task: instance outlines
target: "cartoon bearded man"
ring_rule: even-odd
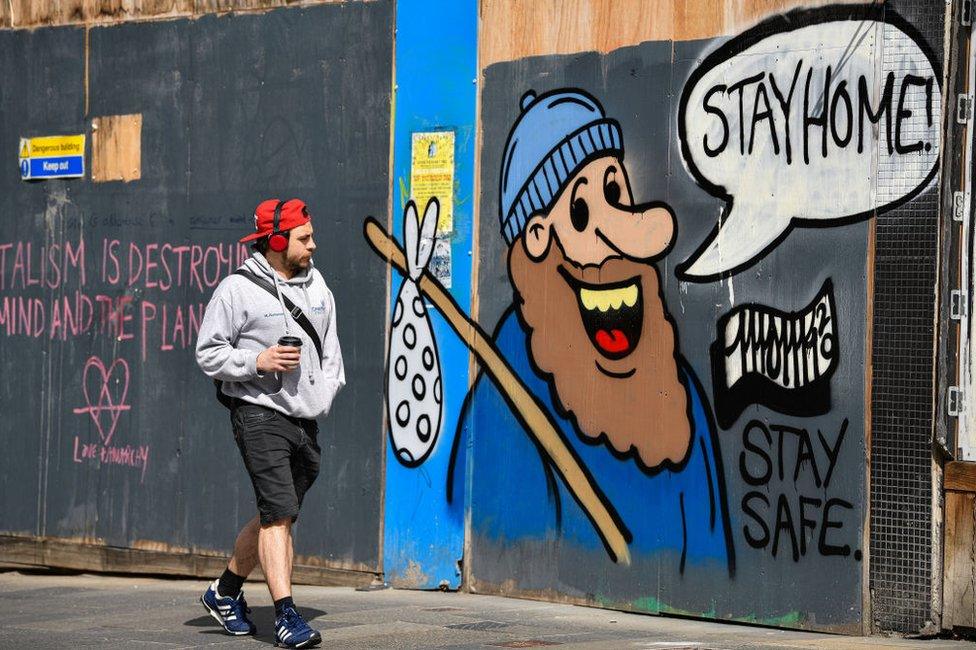
[[[543,408],[626,535],[633,559],[670,551],[682,573],[687,563],[719,562],[734,570],[723,475],[710,410],[697,378],[679,352],[674,323],[665,306],[659,272],[653,263],[670,251],[677,229],[672,209],[660,202],[635,205],[626,168],[621,128],[592,96],[580,90],[561,89],[543,94],[527,93],[505,147],[500,178],[500,218],[515,301],[497,326],[493,342],[516,375]],[[476,536],[496,541],[534,539],[599,550],[602,539],[508,400],[504,386],[481,374],[466,401],[455,440],[448,482],[448,499],[455,505],[464,491],[465,449],[473,444],[472,529]]]

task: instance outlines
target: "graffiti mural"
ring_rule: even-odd
[[[610,559],[629,565],[633,549],[645,554],[661,548],[680,550],[677,569],[683,573],[686,562],[717,560],[733,574],[735,562],[712,414],[699,380],[679,352],[674,324],[662,298],[659,273],[652,263],[670,250],[676,226],[672,210],[664,202],[635,203],[624,163],[621,129],[592,96],[577,88],[543,94],[526,93],[521,100],[522,113],[508,137],[501,192],[509,200],[502,221],[509,252],[509,276],[516,300],[491,341],[461,313],[432,275],[423,280],[438,292],[429,295],[486,364],[490,379],[479,378],[458,421],[485,418],[492,420],[491,451],[520,476],[519,493],[512,496],[506,474],[487,490],[498,496],[498,511],[483,515],[502,536],[543,535],[569,530],[605,547]],[[365,233],[378,252],[405,269],[404,254],[370,220]],[[468,429],[460,427],[455,437],[447,489],[449,502],[460,492],[459,450]],[[616,488],[636,480],[646,486],[644,491]],[[630,407],[643,402],[656,416],[648,420],[647,411]],[[408,204],[406,238],[409,247],[411,215]],[[529,518],[513,516],[513,509],[533,513]],[[618,482],[622,473],[632,473],[633,480]]]
[[[889,8],[844,5],[770,16],[738,35],[713,41],[650,42],[609,52],[543,56],[494,64],[484,71],[477,318],[464,313],[432,274],[423,272],[416,286],[477,360],[479,369],[457,417],[444,420],[442,438],[452,446],[443,498],[468,537],[463,560],[471,586],[481,591],[567,597],[604,606],[837,630],[859,623],[862,605],[866,503],[866,315],[870,217],[931,192],[938,169],[942,104],[936,56],[916,28]],[[376,252],[405,275],[408,257],[375,221],[364,232]]]
[[[521,100],[522,111],[506,143],[500,186],[502,231],[509,246],[508,270],[514,301],[498,328],[493,342],[545,413],[627,535],[631,549],[645,553],[662,547],[680,550],[679,571],[689,561],[716,559],[734,570],[722,472],[717,462],[715,432],[706,394],[679,350],[676,328],[660,289],[660,275],[653,263],[670,251],[676,226],[673,210],[661,201],[635,202],[624,157],[624,140],[618,121],[606,116],[598,100],[580,89],[559,89],[538,96],[530,91]],[[546,460],[534,453],[521,416],[505,417],[507,385],[481,378],[468,402],[475,428],[494,419],[490,441],[475,437],[475,457],[507,451],[507,461],[521,480],[518,509],[534,513],[531,518],[510,517],[511,500],[497,499],[477,516],[490,525],[483,533],[500,537],[543,536],[568,531],[586,541],[594,537],[585,512],[563,494]],[[508,478],[499,474],[497,482],[487,475],[486,491],[504,496]]]

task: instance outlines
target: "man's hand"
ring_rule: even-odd
[[[261,373],[274,372],[287,372],[293,370],[299,366],[301,349],[297,347],[280,346],[276,345],[260,352],[256,360],[257,371]]]

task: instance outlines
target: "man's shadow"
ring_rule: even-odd
[[[258,606],[251,608],[250,618],[257,627],[257,639],[271,643],[275,641],[274,625],[275,619],[273,606]],[[211,615],[204,614],[184,622],[185,626],[208,628],[199,632],[202,634],[217,634],[222,635],[226,634]],[[325,611],[309,607],[300,607],[299,611],[303,617],[315,629],[323,630],[330,627],[329,621],[319,621],[313,624],[313,619],[326,615]]]

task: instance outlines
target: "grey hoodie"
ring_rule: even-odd
[[[311,266],[288,281],[273,270],[262,254],[255,252],[241,266],[273,283],[279,293],[278,299],[245,277],[233,274],[222,280],[215,290],[201,323],[196,350],[197,363],[208,376],[221,381],[223,393],[244,401],[269,407],[293,417],[314,418],[328,413],[337,393],[345,383],[344,367],[337,333],[334,297],[318,270]],[[299,368],[285,373],[258,373],[256,365],[257,354],[274,345],[285,334],[300,337],[303,341]],[[281,299],[284,294],[303,311],[316,330],[322,343],[321,365],[314,343],[286,310]]]

